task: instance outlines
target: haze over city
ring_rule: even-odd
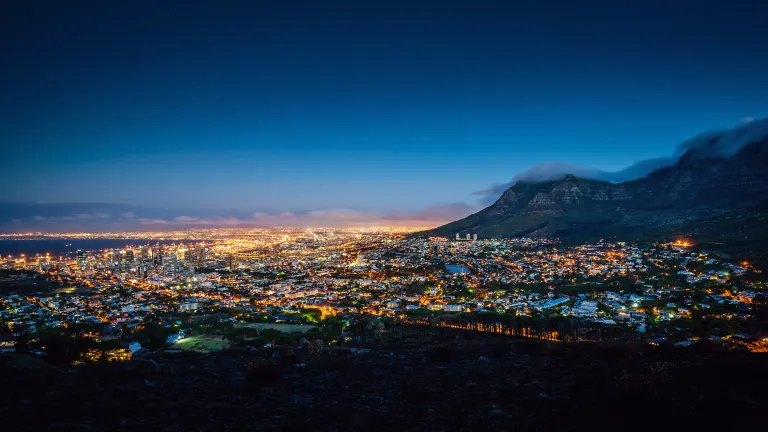
[[[76,8],[69,2],[13,2],[3,12],[4,77],[0,104],[4,169],[0,171],[0,225],[5,232],[224,226],[354,226],[377,225],[434,226],[466,216],[498,198],[503,189],[528,172],[544,178],[567,171],[588,176],[621,171],[639,161],[672,157],[680,143],[708,130],[734,127],[768,115],[768,58],[762,54],[768,31],[761,21],[768,13],[765,2],[552,2],[518,4],[514,2],[222,2],[88,2],[88,8]],[[615,182],[648,173],[633,172],[611,178]]]

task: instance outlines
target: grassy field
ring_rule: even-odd
[[[238,327],[245,327],[252,328],[256,329],[260,331],[269,328],[274,329],[285,333],[300,332],[306,332],[313,328],[315,328],[318,326],[310,325],[287,324],[275,323],[243,323],[235,325]]]
[[[203,353],[220,351],[228,346],[229,341],[223,340],[221,335],[196,335],[178,341],[172,345],[172,349],[179,349],[185,351],[201,352]]]

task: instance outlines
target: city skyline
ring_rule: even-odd
[[[0,177],[4,187],[0,196],[3,232],[34,228],[50,230],[252,225],[323,226],[403,225],[432,227],[481,209],[498,189],[533,167],[581,167],[614,173],[642,160],[670,157],[679,143],[708,130],[732,127],[768,114],[768,93],[761,77],[768,76],[768,61],[758,53],[767,30],[757,21],[768,12],[756,2],[696,2],[635,2],[615,10],[597,1],[571,6],[563,2],[520,6],[482,2],[470,8],[456,2],[367,5],[337,2],[319,5],[293,3],[233,2],[215,6],[202,2],[92,6],[85,12],[52,1],[43,8],[17,3],[5,17],[10,37],[3,42],[9,65],[3,91],[3,146],[9,166]]]

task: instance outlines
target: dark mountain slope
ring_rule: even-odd
[[[724,152],[721,136],[714,136],[706,143],[701,143],[685,152],[675,165],[658,170],[641,179],[615,184],[567,175],[561,180],[538,183],[519,182],[507,190],[493,205],[465,218],[429,231],[423,234],[452,237],[456,234],[476,233],[481,237],[510,237],[533,236],[582,237],[635,236],[653,232],[674,233],[676,229],[707,221],[717,220],[727,214],[736,217],[768,200],[768,138],[763,137],[747,143],[734,153]],[[739,226],[731,220],[727,226]],[[762,219],[750,217],[752,221]]]
[[[269,354],[261,352],[225,352],[168,359],[157,357],[173,374],[130,370],[124,363],[58,368],[31,365],[28,359],[0,356],[0,383],[9,395],[0,406],[3,431],[217,431],[221,430],[312,431],[453,431],[486,430],[492,431],[615,430],[619,424],[622,430],[737,430],[764,422],[768,376],[764,372],[765,358],[757,353],[723,352],[696,346],[683,349],[666,349],[634,344],[562,344],[490,338],[483,340],[432,341],[368,347],[372,351],[358,356],[312,359],[302,368],[287,364],[270,370],[276,375],[268,382],[250,384],[246,374],[249,362],[265,359]],[[714,407],[733,407],[734,415],[712,415]]]

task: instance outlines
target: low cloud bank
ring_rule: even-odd
[[[189,210],[179,211],[155,208],[128,208],[124,205],[100,204],[0,204],[0,231],[7,233],[28,232],[103,231],[112,232],[224,227],[350,227],[381,226],[434,227],[466,216],[479,209],[464,203],[453,203],[427,207],[412,211],[363,211],[351,209],[323,209],[299,212],[281,212],[277,213],[259,212],[238,212],[231,214],[217,215],[208,210]],[[102,210],[111,206],[115,207],[111,213]],[[97,213],[93,208],[101,208]]]
[[[672,156],[638,161],[619,171],[605,171],[591,167],[560,162],[547,162],[535,165],[522,172],[515,175],[511,181],[491,185],[485,189],[477,191],[473,194],[480,197],[483,203],[488,204],[494,201],[510,187],[519,182],[539,183],[561,179],[569,174],[584,178],[618,183],[642,178],[655,171],[675,164],[687,153],[697,158],[720,158],[733,156],[744,146],[754,142],[768,138],[768,118],[757,120],[750,118],[745,118],[741,124],[733,128],[713,131],[703,133],[683,142],[676,147]]]

